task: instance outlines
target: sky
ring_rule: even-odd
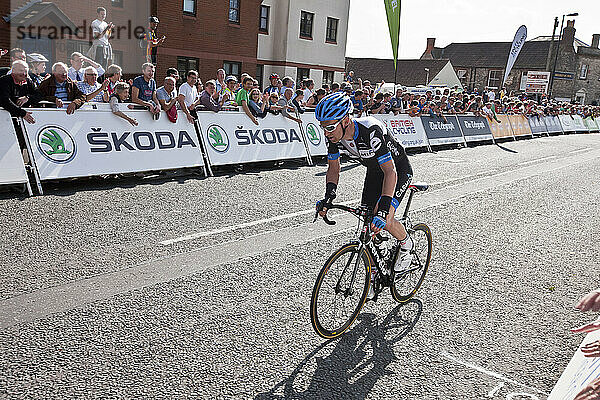
[[[580,15],[576,17],[565,17],[565,27],[567,19],[575,18],[576,37],[589,45],[593,34],[600,33],[600,0],[572,0],[568,1],[546,0],[501,0],[497,1],[465,0],[399,0],[401,4],[401,24],[399,58],[420,58],[426,47],[426,38],[436,37],[436,47],[443,47],[454,42],[512,42],[519,25],[526,25],[528,30],[528,39],[552,35],[554,17],[559,16],[558,36],[562,15],[576,12]],[[350,10],[346,57],[371,58],[392,58],[392,53],[386,15],[383,0],[350,0]]]

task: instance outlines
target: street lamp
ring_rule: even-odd
[[[579,15],[576,11],[575,13],[565,14],[567,15],[562,15],[561,27],[560,29],[557,48],[553,65],[551,77],[550,78],[549,97],[552,98],[553,83],[554,83],[556,68],[557,60],[561,42],[562,38],[563,29],[564,21],[565,16],[574,17],[578,16]],[[553,40],[554,38],[554,33],[553,35]]]
[[[424,68],[424,69],[426,72],[426,82],[425,86],[427,86],[429,81],[429,70],[430,72],[429,68]]]

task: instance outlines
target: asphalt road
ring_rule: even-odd
[[[570,135],[411,155],[416,180],[429,182],[432,188],[415,199],[413,218],[430,224],[434,238],[434,259],[423,287],[413,302],[398,307],[388,294],[367,305],[355,325],[340,339],[326,342],[315,335],[310,325],[308,309],[313,282],[328,254],[352,237],[351,219],[340,215],[336,227],[311,223],[310,208],[323,193],[325,164],[310,167],[289,163],[277,169],[251,169],[242,174],[224,173],[208,179],[187,175],[141,179],[72,182],[45,187],[48,195],[29,199],[1,198],[0,205],[3,221],[0,231],[0,398],[65,398],[400,399],[505,399],[515,393],[530,393],[529,398],[545,399],[582,339],[567,330],[592,318],[572,310],[577,298],[598,286],[600,188],[595,178],[600,172],[600,135]],[[359,197],[365,169],[347,161],[342,174],[338,201],[353,201]]]

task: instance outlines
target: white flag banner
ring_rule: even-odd
[[[502,85],[503,87],[513,66],[526,40],[527,36],[527,29],[525,25],[520,26],[515,35],[508,58],[507,64],[503,81]]]

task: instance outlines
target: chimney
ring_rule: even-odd
[[[574,27],[574,20],[567,20],[567,26],[563,30],[563,34],[561,46],[561,49],[569,50],[569,49],[574,51],[574,45],[575,33],[576,29]]]
[[[435,45],[435,38],[427,38],[427,46],[425,51],[421,57],[421,59],[433,59],[433,55],[432,53],[434,49]]]
[[[599,48],[600,40],[600,34],[593,34],[592,36],[592,40],[591,47],[594,48],[598,49]]]

